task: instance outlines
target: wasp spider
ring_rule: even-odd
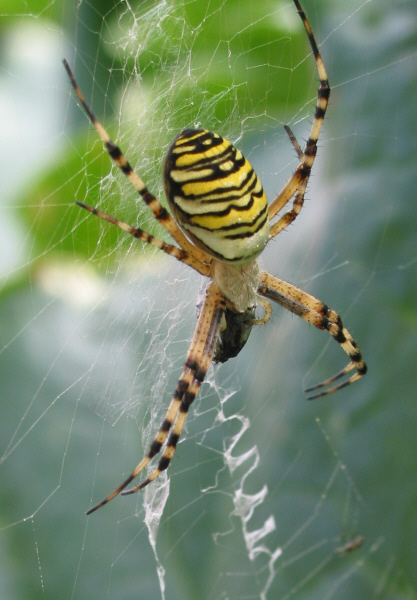
[[[238,354],[245,344],[253,325],[267,322],[272,310],[268,300],[274,301],[318,328],[329,332],[349,357],[350,361],[340,372],[305,391],[314,391],[310,399],[329,394],[355,382],[366,373],[366,365],[357,346],[336,312],[306,292],[259,269],[256,259],[268,242],[294,221],[302,209],[305,191],[317,151],[317,143],[328,103],[330,91],[327,74],[309,23],[298,0],[293,0],[304,25],[314,55],[320,81],[314,118],[305,148],[301,149],[290,129],[285,128],[301,162],[276,198],[268,205],[261,182],[248,161],[237,148],[218,134],[202,129],[185,129],[174,139],[165,159],[163,175],[165,191],[171,213],[164,208],[132,168],[118,147],[110,138],[87,104],[66,60],[64,64],[79,100],[114,162],[126,176],[149,208],[177,245],[166,243],[139,228],[133,227],[78,201],[79,206],[111,223],[144,242],[156,247],[197,271],[209,280],[183,370],[164,419],[147,453],[126,480],[101,502],[89,509],[88,515],[121,493],[130,494],[144,488],[168,467],[173,456],[189,409],[197,394],[211,362],[224,362]],[[125,489],[163,448],[162,455],[157,466],[138,486]],[[258,301],[265,311],[262,319],[255,319],[255,308]],[[279,218],[274,219],[292,198],[292,207]]]

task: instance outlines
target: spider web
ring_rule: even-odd
[[[78,198],[160,236],[164,236],[108,157],[75,100],[59,60],[66,56],[89,103],[152,191],[163,199],[160,165],[170,141],[181,127],[200,125],[219,132],[242,148],[263,182],[269,199],[277,193],[298,162],[282,127],[288,122],[301,145],[308,134],[316,99],[317,75],[302,25],[291,2],[141,2],[80,0],[68,15],[68,2],[21,2],[12,9],[1,5],[4,24],[2,137],[4,173],[1,230],[1,447],[0,598],[197,598],[208,599],[417,598],[415,568],[416,511],[415,360],[417,346],[415,304],[417,258],[413,220],[415,97],[416,22],[411,0],[396,4],[365,0],[324,4],[308,0],[302,2],[324,57],[333,91],[305,206],[294,226],[271,243],[262,257],[262,267],[325,300],[340,313],[371,366],[369,377],[333,398],[306,404],[301,389],[344,366],[344,354],[331,340],[275,306],[269,326],[255,329],[239,358],[211,369],[187,420],[186,429],[169,471],[138,495],[117,499],[87,519],[83,512],[115,488],[137,463],[157,431],[181,370],[195,323],[195,301],[202,282],[198,275],[73,207]]]

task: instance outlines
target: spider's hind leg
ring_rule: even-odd
[[[299,159],[302,160],[303,156],[303,152],[297,140],[296,139],[294,134],[291,129],[288,125],[284,125],[284,128],[296,152]]]
[[[189,241],[179,228],[170,214],[160,203],[156,197],[150,192],[141,178],[135,171],[127,160],[119,147],[113,142],[105,128],[92,111],[79,87],[72,71],[67,61],[64,58],[63,63],[79,101],[105,147],[112,160],[126,177],[151,211],[154,217],[165,229],[178,244],[184,250],[199,261],[205,261],[208,257]]]
[[[271,225],[270,238],[274,237],[291,224],[298,216],[303,206],[305,193],[307,185],[317,152],[317,144],[328,104],[330,93],[330,87],[326,71],[309,22],[298,0],[293,0],[306,31],[315,60],[320,82],[317,97],[315,112],[309,135],[304,150],[302,150],[290,128],[286,125],[285,129],[295,149],[300,160],[299,166],[278,195],[269,206],[269,216],[271,221],[289,201],[294,197],[292,208]]]
[[[203,275],[208,276],[210,271],[208,266],[184,250],[166,242],[150,234],[144,230],[138,227],[134,227],[112,216],[107,214],[96,208],[79,201],[75,201],[77,205],[94,215],[112,224],[145,243],[150,244],[181,262],[191,267]]]

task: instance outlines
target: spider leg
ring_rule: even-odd
[[[291,129],[288,125],[284,125],[284,128],[296,152],[299,159],[302,160],[303,156],[303,153],[296,139],[294,134]]]
[[[144,242],[154,246],[181,262],[186,264],[205,276],[210,276],[210,270],[209,266],[201,262],[184,250],[163,241],[148,233],[142,229],[133,227],[103,212],[96,208],[87,205],[77,200],[76,204],[91,213],[112,224]]]
[[[307,142],[303,152],[291,131],[287,125],[285,129],[300,159],[300,163],[293,175],[285,185],[283,189],[273,202],[269,206],[269,216],[271,220],[288,202],[296,194],[292,208],[274,223],[271,225],[270,238],[274,237],[295,220],[300,212],[304,202],[304,195],[308,181],[317,151],[317,143],[327,108],[330,90],[327,74],[310,25],[298,0],[294,0],[295,4],[308,36],[316,63],[320,81],[314,117]]]
[[[279,304],[318,328],[329,332],[350,358],[350,362],[337,374],[305,390],[306,392],[326,387],[327,388],[308,397],[309,400],[332,393],[355,382],[367,372],[367,367],[358,348],[356,343],[348,331],[343,325],[341,318],[337,313],[319,300],[296,287],[265,272],[260,273],[260,284],[256,293]],[[355,368],[355,373],[338,384],[331,387],[327,387]]]
[[[253,319],[252,321],[249,321],[249,324],[253,326],[254,325],[262,325],[266,324],[269,320],[271,316],[272,312],[272,307],[270,303],[262,297],[259,297],[257,300],[264,310],[264,313],[262,317]]]
[[[88,515],[104,505],[124,490],[131,481],[145,468],[155,455],[161,451],[162,446],[166,442],[164,451],[156,469],[139,485],[123,493],[134,493],[146,486],[168,467],[173,455],[189,409],[197,394],[204,379],[213,356],[220,330],[221,323],[225,310],[225,301],[213,282],[207,288],[205,300],[194,333],[181,376],[178,381],[175,392],[160,428],[154,439],[147,454],[139,463],[128,478],[113,492],[102,501],[88,510]]]
[[[155,217],[158,221],[178,244],[191,255],[201,261],[207,262],[207,255],[190,243],[178,227],[169,212],[164,208],[153,194],[148,189],[140,177],[133,169],[118,146],[112,141],[109,135],[103,126],[98,120],[87,103],[76,81],[76,80],[68,63],[64,58],[63,63],[76,94],[86,113],[106,148],[107,152],[114,162],[125,175],[135,189],[140,195]]]

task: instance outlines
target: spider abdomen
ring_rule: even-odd
[[[164,166],[164,186],[170,208],[178,224],[185,234],[201,249],[216,259],[231,262],[252,260],[262,251],[268,240],[269,234],[269,221],[267,200],[261,183],[249,162],[238,149],[218,134],[202,129],[185,129],[176,138],[168,151]]]

